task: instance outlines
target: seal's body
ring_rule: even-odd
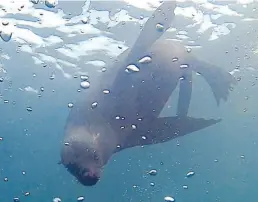
[[[160,143],[165,142],[174,138],[194,132],[219,122],[221,120],[194,118],[187,117],[192,88],[191,73],[195,71],[203,75],[210,85],[218,104],[221,98],[226,100],[230,87],[235,81],[229,73],[219,68],[202,61],[198,60],[179,43],[171,40],[159,39],[162,33],[156,31],[156,24],[161,23],[166,31],[174,16],[173,11],[175,7],[175,3],[170,1],[165,1],[154,13],[154,15],[146,23],[139,37],[132,48],[127,50],[118,57],[117,61],[102,78],[89,89],[86,99],[77,102],[71,110],[66,124],[64,142],[61,153],[61,162],[67,169],[72,174],[84,185],[89,186],[97,183],[103,168],[114,153],[130,147]],[[178,109],[178,113],[176,117],[158,117],[161,111],[177,85],[180,80],[180,91]],[[137,72],[126,70],[129,65],[134,65],[139,71]],[[102,93],[106,89],[110,93]]]

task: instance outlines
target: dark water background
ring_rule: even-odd
[[[94,187],[84,187],[77,183],[74,179],[62,166],[58,165],[63,129],[69,111],[68,104],[76,101],[79,96],[83,96],[83,92],[76,92],[80,87],[80,72],[88,72],[91,78],[97,78],[101,73],[97,71],[101,68],[85,64],[85,61],[99,59],[109,62],[111,57],[102,51],[96,51],[91,54],[74,59],[57,52],[57,48],[70,44],[88,40],[92,37],[100,36],[105,34],[81,34],[75,33],[75,36],[69,36],[54,27],[38,28],[17,23],[17,27],[30,30],[43,38],[53,35],[59,36],[63,42],[47,46],[32,44],[35,52],[31,53],[20,50],[22,46],[29,45],[30,41],[22,44],[14,37],[8,42],[0,41],[0,64],[7,72],[1,72],[1,77],[5,79],[0,84],[1,95],[0,110],[0,135],[3,139],[0,143],[0,202],[13,201],[13,197],[19,197],[20,201],[35,202],[42,202],[51,201],[56,197],[60,197],[64,201],[76,201],[78,196],[84,196],[86,201],[138,201],[163,201],[165,196],[172,196],[179,202],[201,202],[230,201],[239,202],[246,201],[251,202],[257,199],[258,138],[257,119],[258,112],[257,63],[258,57],[253,53],[258,47],[258,21],[257,3],[251,3],[244,7],[239,4],[233,4],[229,7],[245,16],[239,17],[226,15],[212,22],[220,24],[227,22],[235,23],[236,27],[231,29],[230,33],[216,40],[208,41],[212,28],[202,34],[195,33],[200,25],[190,28],[185,26],[193,22],[177,14],[173,25],[178,31],[169,33],[164,37],[176,38],[176,32],[184,30],[188,31],[189,40],[194,40],[196,44],[204,47],[200,49],[193,49],[194,53],[199,57],[230,71],[240,69],[235,74],[239,81],[237,86],[231,93],[228,101],[216,106],[215,100],[207,83],[199,76],[194,76],[194,88],[191,104],[190,115],[197,117],[212,118],[223,118],[222,122],[216,125],[166,143],[140,148],[133,148],[114,155],[110,162],[105,168],[103,176],[99,184]],[[94,27],[111,33],[114,40],[125,42],[125,46],[130,47],[140,32],[140,27],[139,23],[129,22],[121,23],[108,29],[105,23],[98,22]],[[127,4],[128,3],[111,2],[92,2],[91,8],[96,10],[109,11],[111,16],[118,12],[116,8],[123,8],[128,11],[130,15],[138,19],[142,15],[149,17],[151,12]],[[66,14],[62,17],[69,19],[82,14],[85,1],[69,2],[62,1],[56,8],[51,9],[42,4],[33,5],[35,9],[44,9],[55,14],[59,8]],[[70,74],[72,78],[66,78],[62,72],[53,63],[46,61],[46,67],[42,64],[35,64],[32,56],[40,58],[36,53],[41,53],[73,63],[75,67],[62,66],[64,72]],[[1,16],[0,21],[5,18],[29,21],[38,21],[31,15],[8,12]],[[178,91],[176,90],[168,104],[172,108],[165,107],[162,115],[174,115]],[[213,13],[209,10],[202,9],[195,3],[191,2],[179,3],[180,8],[192,6],[208,15]],[[146,173],[152,169],[157,169],[158,176],[150,176]],[[185,178],[188,171],[194,171],[195,175],[191,178]],[[39,91],[35,92],[23,90],[29,86]],[[242,21],[248,17],[254,17],[256,21]],[[9,55],[10,59],[5,59],[2,55]],[[52,74],[56,75],[54,79],[49,79]],[[227,4],[212,1],[213,4]],[[26,192],[30,192],[30,196],[24,196]],[[151,182],[155,182],[155,186],[150,186]],[[183,189],[184,185],[188,185],[188,189]],[[44,91],[40,91],[40,87],[44,87]],[[26,110],[29,106],[33,111]],[[182,41],[187,45],[187,39]],[[77,74],[79,78],[73,78]],[[1,1],[0,5],[5,6]],[[8,181],[3,180],[7,177]]]

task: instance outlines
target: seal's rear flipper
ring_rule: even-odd
[[[126,142],[126,145],[123,146],[123,149],[131,147],[138,146],[154,144],[165,142],[184,135],[200,130],[215,124],[221,121],[221,119],[205,119],[201,118],[183,117],[165,117],[163,118],[158,118],[154,121],[143,126],[138,127],[133,134],[129,136]]]
[[[149,18],[145,24],[139,36],[135,42],[128,56],[128,61],[129,63],[134,62],[142,57],[142,53],[143,53],[152,46],[153,43],[162,36],[165,31],[169,28],[171,23],[175,16],[174,9],[175,11],[176,5],[176,1],[172,0],[169,1],[164,1],[154,12]],[[157,25],[161,25],[159,30],[158,28],[157,30]]]
[[[210,86],[213,92],[215,98],[218,106],[220,103],[220,99],[222,99],[226,102],[231,88],[232,88],[232,85],[236,85],[237,81],[236,80],[230,73],[223,69],[205,62],[201,61],[197,61],[194,63],[198,62],[195,65],[194,70],[202,75]]]

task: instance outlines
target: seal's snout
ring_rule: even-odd
[[[80,176],[77,178],[79,182],[85,186],[92,186],[96,184],[97,184],[97,181],[98,183],[100,177],[97,174],[89,172],[85,172],[82,176]]]
[[[85,168],[87,169],[82,169],[76,164],[69,164],[65,166],[70,173],[75,176],[80,183],[85,186],[91,186],[96,185],[100,178],[99,172],[92,170]]]

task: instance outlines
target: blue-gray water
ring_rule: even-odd
[[[139,34],[141,26],[154,9],[147,9],[146,4],[137,5],[140,1],[112,2],[102,1],[59,1],[55,8],[48,8],[42,0],[37,5],[25,0],[2,0],[0,4],[0,29],[5,40],[10,32],[13,37],[8,41],[0,40],[0,76],[3,80],[0,84],[0,127],[0,202],[7,202],[18,196],[21,202],[46,202],[58,197],[65,201],[76,201],[79,196],[85,197],[85,201],[120,201],[164,201],[164,196],[172,196],[177,202],[254,201],[258,198],[257,188],[258,178],[257,172],[258,164],[257,94],[258,34],[258,19],[257,2],[247,1],[231,1],[227,2],[217,1],[197,1],[179,2],[171,30],[163,37],[178,38],[183,35],[188,36],[182,40],[183,44],[202,47],[192,50],[198,57],[232,72],[239,82],[231,93],[227,102],[223,102],[218,107],[207,83],[198,75],[194,77],[190,115],[205,118],[219,117],[224,120],[216,125],[166,143],[140,148],[133,148],[114,155],[106,167],[100,182],[95,187],[82,187],[59,163],[60,143],[63,136],[63,130],[69,110],[68,103],[73,103],[83,92],[76,91],[80,88],[80,75],[88,74],[91,79],[95,79],[102,74],[101,69],[125,49],[131,46]],[[175,113],[178,90],[176,90],[164,110],[162,115],[170,115]],[[155,177],[147,174],[152,169],[157,169],[158,173]],[[190,178],[185,178],[188,171],[194,171],[195,175]],[[84,24],[81,19],[89,19],[88,23]],[[159,1],[151,1],[156,7]],[[143,20],[138,21],[143,16]],[[149,185],[153,182],[154,186]]]

